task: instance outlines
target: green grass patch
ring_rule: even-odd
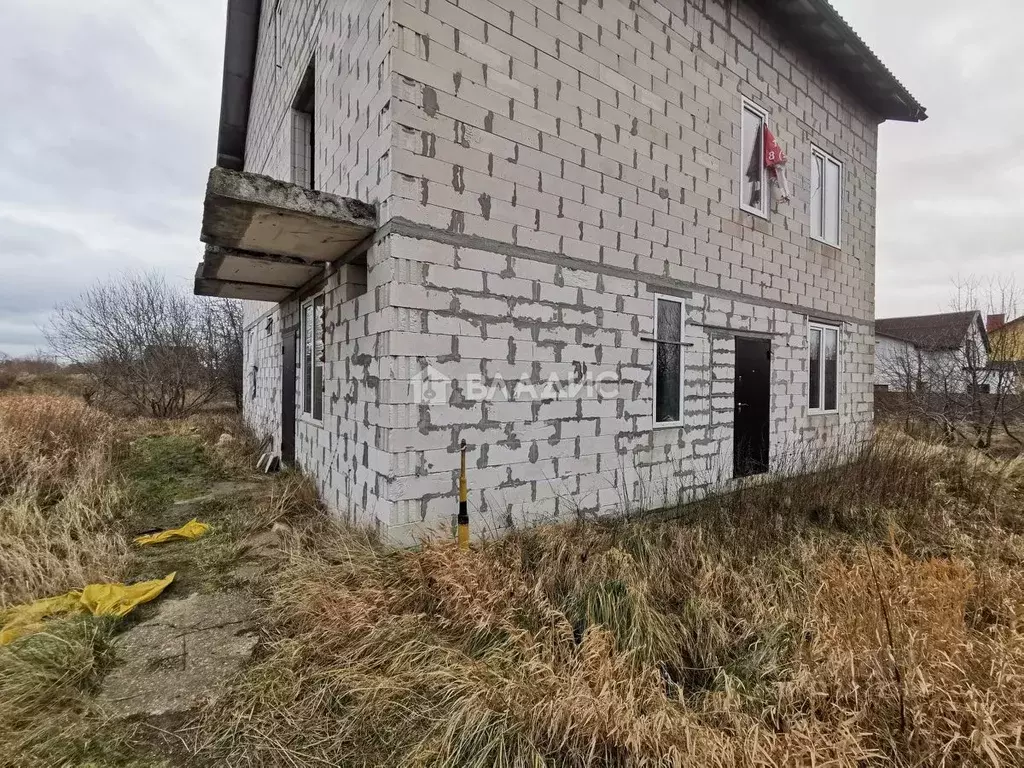
[[[196,591],[208,592],[229,586],[234,582],[230,572],[238,563],[238,543],[242,533],[235,518],[240,500],[231,497],[211,499],[185,508],[171,507],[160,516],[160,527],[176,527],[194,517],[210,525],[210,530],[197,540],[177,540],[135,549],[135,564],[133,570],[133,579],[142,580],[161,578],[171,572],[177,573],[172,589],[175,594],[186,594]]]
[[[132,442],[121,467],[140,506],[159,509],[170,504],[176,499],[200,494],[210,482],[221,479],[222,473],[212,459],[201,437],[194,435],[160,435],[140,438]]]

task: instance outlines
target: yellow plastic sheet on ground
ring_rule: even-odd
[[[156,533],[139,536],[134,539],[134,543],[139,546],[143,546],[161,543],[174,539],[194,540],[202,536],[209,531],[210,525],[193,519],[179,528],[161,531]]]
[[[119,583],[104,583],[88,585],[80,591],[72,591],[62,595],[38,600],[31,603],[17,606],[0,613],[0,647],[20,637],[44,629],[44,619],[71,614],[90,613],[95,616],[124,616],[138,605],[153,600],[174,580],[176,573],[172,573],[164,578],[127,585]]]

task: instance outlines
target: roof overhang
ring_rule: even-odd
[[[830,76],[844,85],[848,90],[882,119],[917,122],[927,119],[926,110],[892,74],[827,0],[746,0],[766,18],[772,21],[781,34],[812,55]]]
[[[246,141],[250,103],[255,67],[262,0],[228,0],[222,85],[221,109],[217,153],[217,165],[235,170],[244,170]]]
[[[203,261],[196,273],[195,293],[203,295],[279,302],[295,291],[324,274],[325,265],[350,262],[365,253],[376,227],[376,214],[373,207],[359,201],[311,190],[267,177],[214,167],[210,173],[205,202],[201,238],[207,245]]]

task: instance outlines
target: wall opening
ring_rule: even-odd
[[[311,62],[299,87],[291,109],[292,169],[292,182],[307,189],[316,189],[314,168],[315,148],[315,65]]]

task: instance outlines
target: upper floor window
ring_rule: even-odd
[[[762,109],[744,100],[742,114],[741,139],[741,154],[740,205],[743,210],[764,217],[768,216],[768,192],[763,143],[766,114]]]
[[[821,413],[836,412],[838,408],[838,363],[839,329],[834,326],[811,323],[809,327],[809,396],[808,407],[811,412]]]
[[[655,295],[655,375],[654,380],[655,426],[678,426],[682,423],[684,322],[684,305],[681,299]]]
[[[810,207],[811,237],[840,248],[842,191],[842,164],[828,154],[816,147],[812,147],[811,192]]]
[[[314,139],[315,119],[315,70],[312,63],[304,76],[297,93],[291,112],[291,154],[292,180],[296,185],[309,189],[316,189],[314,171],[315,143]]]

